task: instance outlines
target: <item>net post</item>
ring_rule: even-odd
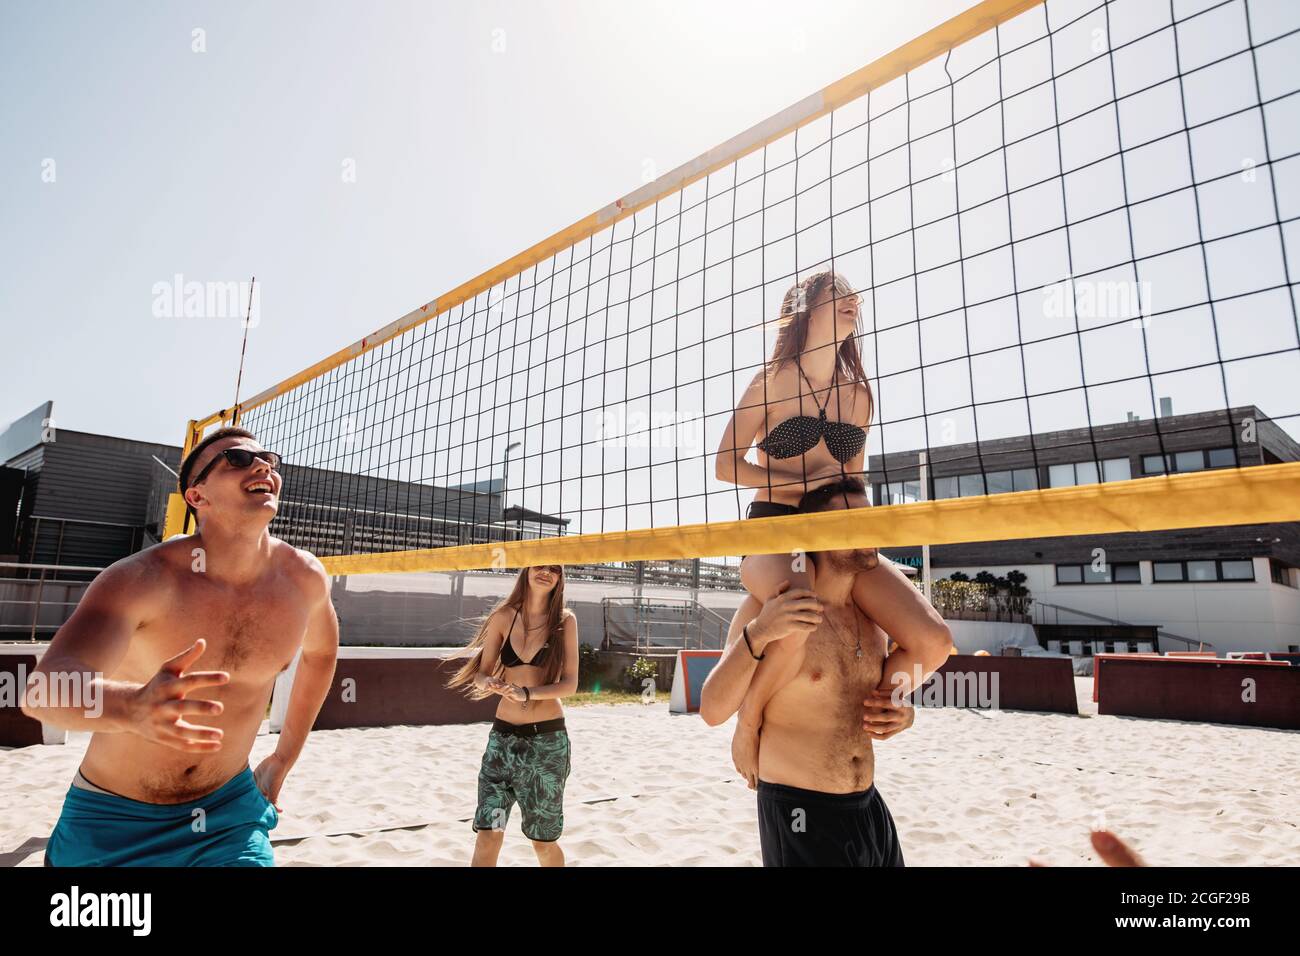
[[[933,604],[932,593],[930,553],[930,543],[922,543],[922,574],[923,592],[927,603]],[[919,485],[920,501],[929,501],[928,488],[928,454],[925,450],[918,453],[919,459]]]
[[[162,540],[187,533],[188,529],[188,512],[182,496],[178,490],[168,495]],[[181,451],[180,461],[182,464],[201,439],[202,427],[198,421],[191,419],[187,424]]]

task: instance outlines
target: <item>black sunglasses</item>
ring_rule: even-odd
[[[255,459],[260,459],[266,462],[272,470],[278,471],[282,460],[279,454],[267,451],[253,451],[242,448],[230,448],[224,450],[212,459],[198,475],[188,483],[187,488],[192,487],[203,481],[216,465],[223,457],[233,468],[242,469],[249,468]]]

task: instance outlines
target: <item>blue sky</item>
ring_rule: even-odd
[[[243,393],[246,397],[383,325],[638,186],[648,171],[665,172],[957,13],[966,3],[734,2],[222,3],[51,3],[9,0],[0,11],[0,236],[0,309],[6,342],[0,424],[52,398],[58,426],[178,444],[185,419],[231,404],[243,330],[231,319],[159,318],[152,313],[156,282],[235,282],[258,276],[261,316],[249,338]],[[342,181],[345,161],[354,160],[355,182]]]
[[[861,347],[878,402],[868,455],[1149,418],[1166,398],[1176,414],[1254,404],[1299,435],[1300,324],[1290,282],[1300,273],[1300,12],[1275,0],[1178,0],[1173,9],[1139,0],[1054,0],[1025,14],[931,62],[710,177],[706,217],[703,181],[620,224],[594,237],[590,265],[514,277],[472,309],[454,313],[247,419],[262,440],[301,464],[446,486],[495,478],[508,443],[523,443],[511,471],[512,499],[549,514],[599,516],[601,530],[735,517],[741,490],[715,481],[711,459],[738,393],[771,347],[763,329],[793,279],[834,263],[864,294]],[[0,423],[53,398],[57,427],[179,443],[184,421],[233,404],[243,306],[224,316],[173,316],[167,307],[187,283],[232,287],[256,274],[261,292],[240,394],[246,398],[364,336],[959,13],[965,2],[919,3],[618,3],[6,5],[0,27],[3,147],[0,157],[0,306],[8,346]],[[609,408],[625,416],[668,414],[696,422],[694,431],[612,448],[600,437]],[[598,355],[600,395],[584,381]]]

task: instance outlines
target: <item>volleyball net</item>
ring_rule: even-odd
[[[1293,448],[1300,433],[1300,334],[1295,283],[1300,261],[1300,6],[1278,0],[1204,2],[988,0],[250,400],[188,423],[186,452],[212,427],[238,422],[284,458],[285,489],[272,532],[319,555],[333,574],[610,562],[979,541],[1300,520],[1300,465],[1261,451],[1262,439]],[[719,443],[746,387],[771,357],[782,300],[795,283],[829,269],[845,279],[862,303],[855,339],[875,397],[865,474],[875,506],[857,511],[740,520],[755,491],[718,479]],[[171,507],[167,532],[184,529],[183,507]]]

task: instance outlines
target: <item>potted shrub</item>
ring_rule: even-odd
[[[627,690],[638,693],[642,691],[644,687],[643,681],[647,678],[655,680],[657,689],[658,677],[658,667],[654,661],[644,657],[638,657],[623,670],[623,684]]]

